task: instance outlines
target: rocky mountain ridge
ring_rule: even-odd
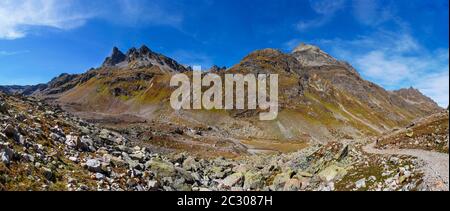
[[[251,53],[236,65],[228,69],[215,67],[211,71],[221,74],[230,73],[278,73],[280,78],[280,113],[277,121],[267,122],[256,122],[257,111],[242,110],[224,111],[185,111],[173,112],[169,105],[169,98],[173,88],[169,87],[169,80],[173,74],[181,72],[190,73],[190,68],[182,66],[174,60],[152,51],[145,46],[138,49],[132,48],[125,55],[117,48],[113,49],[111,56],[106,59],[102,67],[90,70],[84,74],[74,75],[63,74],[36,91],[31,92],[34,96],[46,99],[50,99],[69,111],[88,120],[108,124],[124,122],[134,123],[126,126],[140,128],[144,131],[156,128],[173,128],[166,125],[175,125],[182,134],[174,141],[177,146],[168,146],[183,150],[193,144],[199,147],[199,152],[206,150],[237,153],[270,150],[281,151],[299,149],[292,146],[302,146],[306,144],[377,135],[397,127],[409,124],[413,120],[441,110],[432,100],[423,96],[420,92],[406,93],[402,91],[390,92],[375,84],[363,79],[350,64],[335,59],[317,47],[302,44],[291,53],[286,53],[273,49],[259,50]],[[194,127],[203,132],[204,136],[190,135]],[[166,146],[168,144],[159,142],[153,144]],[[226,143],[221,147],[217,147],[217,143]],[[154,124],[140,124],[143,122],[153,122]],[[214,132],[209,132],[208,128],[214,128]]]
[[[167,72],[186,72],[192,69],[185,67],[174,60],[161,54],[155,53],[146,46],[144,45],[138,49],[134,48],[129,49],[126,54],[122,53],[117,47],[114,47],[111,56],[107,57],[104,62],[102,66],[103,68],[107,67],[109,68],[113,67],[124,68],[129,68],[133,69],[147,67],[158,66],[162,71]]]

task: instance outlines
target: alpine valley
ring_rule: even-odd
[[[389,91],[363,78],[351,64],[336,59],[316,46],[302,44],[289,53],[268,49],[254,51],[230,68],[214,66],[203,74],[214,73],[222,77],[226,74],[279,74],[279,117],[272,121],[259,121],[260,110],[174,110],[170,105],[170,97],[175,88],[169,85],[172,75],[184,73],[192,77],[192,68],[184,65],[145,46],[129,49],[125,54],[116,47],[100,67],[91,69],[82,74],[62,74],[46,84],[23,86],[0,86],[0,190],[148,190],[163,191],[186,190],[190,191],[225,190],[283,190],[287,191],[308,190],[448,190],[448,145],[448,112],[414,88]]]

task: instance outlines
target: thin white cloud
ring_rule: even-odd
[[[24,51],[5,51],[1,50],[0,52],[0,56],[12,56],[26,53],[30,53],[29,52],[28,50]]]
[[[299,21],[296,25],[297,30],[301,31],[305,31],[312,28],[317,28],[322,26],[328,23],[334,16],[336,12],[344,8],[346,1],[347,0],[310,0],[310,5],[314,12],[315,12],[319,15],[318,17],[314,19],[306,20]]]
[[[393,5],[390,4],[386,5],[386,2],[381,2],[378,0],[353,0],[353,12],[356,19],[359,23],[366,25],[370,25],[375,26],[380,24],[389,20],[395,19]]]
[[[436,101],[441,107],[446,108],[448,107],[449,103],[449,74],[448,70],[449,66],[447,66],[446,69],[439,72],[435,74],[432,74],[421,79],[416,86],[419,90]]]
[[[37,28],[42,27],[49,27],[64,30],[73,29],[82,26],[89,20],[94,18],[103,19],[111,22],[116,23],[134,26],[139,25],[167,25],[175,27],[179,27],[183,19],[180,11],[172,8],[166,8],[164,2],[159,0],[152,1],[136,0],[98,0],[94,1],[82,0],[0,0],[0,39],[7,39],[11,40],[25,37],[28,34]]]
[[[400,82],[409,78],[412,74],[409,64],[408,58],[398,57],[388,57],[385,51],[371,51],[371,52],[356,58],[355,65],[357,65],[363,74],[364,75],[369,78],[376,81],[381,81],[383,85],[388,86],[392,86]]]
[[[345,3],[346,3],[346,0],[310,0],[310,3],[311,7],[316,13],[324,15],[334,14],[337,11],[343,8]]]
[[[323,16],[317,19],[309,20],[305,21],[301,21],[296,24],[296,28],[300,31],[305,31],[312,28],[318,28],[328,23],[331,18],[331,16]]]
[[[71,0],[2,0],[0,3],[0,39],[15,39],[25,37],[29,31],[31,27],[35,26],[46,27],[51,27],[61,29],[70,29],[78,27],[84,24],[87,19],[92,16],[88,13],[83,13],[73,8],[74,2]]]
[[[146,0],[117,0],[118,7],[120,12],[120,18],[117,18],[114,14],[116,10],[111,10],[106,13],[112,12],[106,17],[110,17],[110,20],[121,23],[135,25],[142,24],[146,24],[169,25],[175,27],[179,27],[182,22],[183,18],[182,13],[175,8],[169,8],[169,5],[165,4],[164,1],[154,0],[150,2]]]

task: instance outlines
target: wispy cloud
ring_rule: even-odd
[[[157,0],[153,1],[137,0],[99,0],[95,1],[81,0],[2,0],[0,3],[0,39],[7,39],[11,40],[25,37],[38,27],[49,27],[64,30],[68,30],[82,26],[89,20],[94,18],[103,19],[111,22],[129,25],[133,26],[154,24],[159,25],[167,25],[175,27],[179,27],[183,19],[183,17],[180,11],[166,7],[165,1]]]
[[[296,28],[300,31],[304,31],[313,28],[317,28],[322,26],[328,23],[334,16],[336,12],[344,8],[346,1],[347,0],[310,0],[310,5],[313,10],[319,15],[317,18],[308,20],[303,20],[299,21],[296,25]]]
[[[31,1],[27,0],[2,0],[0,3],[0,39],[15,39],[25,37],[29,31],[31,27],[35,26],[44,27],[51,27],[61,29],[71,29],[83,25],[88,18],[92,17],[92,15],[86,12],[82,12],[77,9],[73,8],[75,2],[71,0],[35,0]]]
[[[449,67],[448,64],[445,70],[438,71],[437,73],[428,75],[423,78],[417,83],[416,87],[428,96],[435,100],[440,106],[446,108],[449,104],[449,74],[448,69]]]
[[[127,24],[135,25],[142,24],[146,25],[151,24],[163,25],[167,25],[175,27],[179,27],[183,20],[183,14],[176,8],[171,8],[169,4],[165,3],[168,1],[154,0],[150,2],[147,0],[116,0],[117,8],[113,8],[106,12],[106,18],[108,18],[112,21]],[[114,15],[115,11],[119,11],[120,15],[120,18],[118,18]]]
[[[297,30],[304,31],[314,28],[318,28],[324,26],[333,20],[337,12],[344,10],[350,14],[359,23],[366,26],[376,27],[383,23],[390,21],[398,22],[396,24],[403,24],[400,19],[395,16],[396,10],[395,4],[391,1],[375,0],[310,0],[311,9],[317,14],[317,17],[313,19],[299,21],[296,25]]]
[[[0,50],[0,56],[12,56],[26,53],[30,53],[29,52],[28,50],[24,51],[6,51]]]
[[[395,12],[395,8],[393,4],[388,3],[377,0],[353,0],[352,4],[354,16],[359,23],[366,25],[370,25],[375,26],[387,21],[397,18],[393,15]]]

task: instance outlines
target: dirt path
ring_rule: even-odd
[[[449,154],[427,151],[423,150],[409,149],[392,149],[380,150],[375,148],[375,143],[371,143],[363,147],[364,151],[371,154],[392,155],[406,155],[416,157],[424,161],[425,165],[421,168],[423,169],[425,175],[424,180],[425,189],[433,191],[449,191]]]

